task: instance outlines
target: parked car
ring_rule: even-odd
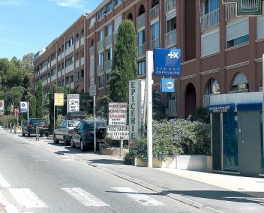
[[[42,137],[44,134],[47,137],[49,134],[49,124],[47,124],[47,121],[43,118],[29,118],[26,124],[22,126],[22,136],[23,136],[27,135],[29,138],[30,134],[36,134],[36,127],[40,128],[39,129],[39,135]]]
[[[79,124],[80,120],[63,120],[63,122],[54,130],[53,139],[54,143],[59,143],[59,141],[63,141],[65,146],[68,145],[71,140],[71,130],[73,129]]]
[[[73,129],[73,132],[71,142],[71,147],[80,147],[82,151],[89,147],[94,147],[94,120],[92,119],[87,119],[89,120],[84,120],[79,123],[76,128]],[[96,120],[96,145],[98,149],[99,145],[99,144],[104,142],[105,135],[106,131],[106,121],[104,120]]]

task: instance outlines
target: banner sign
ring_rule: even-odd
[[[112,139],[113,140],[121,140],[121,136],[123,140],[129,140],[129,126],[127,125],[123,125],[125,126],[107,126],[106,129],[106,137],[108,137]]]
[[[169,79],[161,78],[161,84],[160,82],[161,92],[175,92],[174,79]]]
[[[54,93],[54,106],[64,106],[64,93]]]
[[[139,111],[140,104],[138,98],[140,93],[139,88],[139,81],[137,80],[130,80],[129,83],[129,122],[130,136],[130,140],[138,140],[139,138],[139,115],[140,109]]]
[[[154,56],[154,75],[157,76],[174,76],[178,77],[181,76],[181,50],[179,49],[174,49],[158,48],[154,48],[154,52],[153,50]]]
[[[4,113],[4,100],[0,100],[0,114],[3,115]]]
[[[109,103],[108,107],[109,113],[109,125],[126,125],[127,115],[127,103]]]
[[[68,94],[67,97],[67,112],[70,112],[79,111],[79,94]]]
[[[20,113],[24,113],[27,112],[27,107],[28,109],[27,102],[20,102]]]

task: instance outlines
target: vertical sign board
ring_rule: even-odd
[[[146,80],[144,79],[140,79],[138,80],[139,82],[139,112],[140,112],[139,115],[139,123],[140,129],[142,129],[141,133],[143,133],[144,131],[145,124],[146,110]],[[143,136],[140,134],[140,136],[139,137]]]
[[[28,109],[27,102],[20,102],[20,113],[24,113],[27,112],[27,107]]]
[[[129,135],[130,141],[130,146],[138,141],[139,137],[138,133],[139,127],[139,114],[138,116],[139,110],[138,111],[139,105],[138,99],[139,93],[139,81],[137,80],[133,80],[129,81],[129,125],[130,137]]]
[[[0,115],[3,115],[4,113],[4,100],[0,100]]]
[[[54,106],[64,106],[64,93],[54,93]]]
[[[127,103],[109,103],[109,125],[126,125],[127,115]]]
[[[79,94],[68,94],[67,97],[67,112],[70,112],[79,111]]]

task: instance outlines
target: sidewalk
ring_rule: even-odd
[[[207,212],[228,212],[237,213],[245,212],[249,213],[258,212],[264,212],[264,178],[258,178],[220,174],[190,171],[174,169],[153,168],[143,167],[136,167],[132,165],[124,165],[122,157],[116,156],[103,155],[91,153],[88,153],[81,159],[90,165],[104,171],[152,190],[156,193],[161,194],[190,205],[194,206]]]

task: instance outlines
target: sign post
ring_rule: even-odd
[[[56,106],[64,106],[64,93],[54,93],[54,125],[53,129],[55,130],[56,124],[55,120],[56,121],[55,117],[56,118],[55,110]]]
[[[96,153],[96,101],[95,103],[96,99],[95,97],[96,95],[96,84],[92,85],[91,85],[89,89],[89,92],[90,96],[93,96],[93,107],[94,123],[94,153]]]

